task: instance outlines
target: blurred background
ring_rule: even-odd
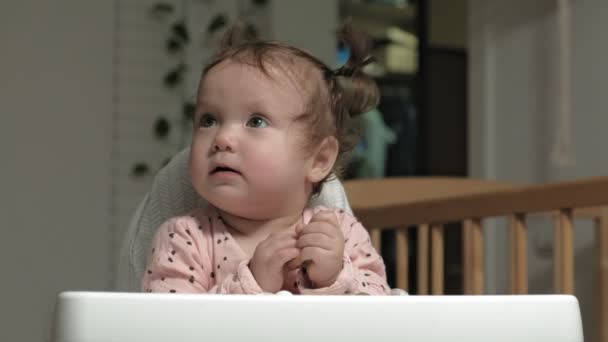
[[[608,156],[601,151],[608,144],[604,89],[608,79],[608,47],[601,35],[607,28],[608,2],[601,0],[569,0],[570,24],[569,97],[572,109],[569,117],[559,115],[559,49],[558,0],[485,0],[300,0],[167,0],[59,1],[7,0],[0,2],[0,113],[5,120],[0,126],[1,175],[0,180],[0,291],[2,295],[0,341],[43,341],[47,336],[56,294],[66,290],[113,290],[121,242],[130,218],[160,168],[189,142],[189,127],[198,76],[217,39],[227,26],[237,21],[245,23],[251,35],[280,40],[308,50],[335,68],[345,61],[349,51],[335,39],[336,28],[347,19],[372,38],[376,62],[365,70],[378,81],[382,96],[379,107],[364,115],[364,132],[348,171],[348,178],[439,175],[464,176],[529,183],[603,175],[608,172]],[[551,293],[552,231],[540,222],[530,231],[529,256],[530,293]],[[488,294],[507,293],[507,260],[505,231],[491,226],[485,232],[485,285]],[[593,272],[586,272],[593,252],[593,231],[576,230],[576,291],[584,312],[586,334],[592,334]],[[460,230],[446,229],[446,294],[462,293]],[[561,146],[561,162],[551,157],[557,146]],[[390,249],[385,250],[387,263],[391,263]]]

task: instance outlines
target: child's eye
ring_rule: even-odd
[[[263,118],[257,115],[250,118],[247,123],[247,126],[255,128],[263,128],[268,126],[268,125],[267,121]]]
[[[199,123],[201,127],[209,127],[213,126],[217,124],[217,120],[216,119],[212,114],[206,113],[202,115],[199,120]]]

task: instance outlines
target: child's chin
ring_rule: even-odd
[[[211,205],[231,215],[254,220],[265,220],[273,217],[284,210],[283,205],[286,201],[270,201],[263,196],[254,196],[250,193],[246,194],[236,191],[237,189],[231,188],[229,189],[216,189],[212,192],[202,195]]]
[[[229,214],[242,217],[249,217],[251,209],[247,205],[247,201],[240,196],[226,196],[228,195],[218,196],[207,196],[207,201],[215,207]]]
[[[235,216],[252,220],[266,220],[272,217],[274,213],[267,210],[254,203],[245,204],[232,202],[233,203],[228,203],[222,206],[215,206],[225,212]]]

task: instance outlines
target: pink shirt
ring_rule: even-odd
[[[249,259],[229,233],[214,207],[206,207],[195,210],[190,216],[175,217],[165,222],[158,230],[153,240],[145,274],[143,278],[143,291],[150,292],[207,293],[236,294],[257,294],[263,292],[248,267]],[[390,294],[390,289],[387,284],[384,264],[381,257],[372,246],[367,231],[354,217],[341,210],[316,207],[303,211],[303,221],[306,225],[315,213],[324,210],[334,211],[345,238],[344,267],[334,284],[324,288],[308,288],[301,268],[287,273],[282,290],[296,294]]]

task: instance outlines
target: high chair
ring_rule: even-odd
[[[400,179],[346,181],[347,199],[340,181],[334,181],[324,188],[324,194],[315,200],[350,211],[349,200],[356,215],[369,230],[375,246],[380,250],[380,230],[395,229],[397,248],[397,288],[407,289],[407,235],[404,231],[413,226],[418,230],[419,262],[418,293],[429,293],[428,279],[429,269],[431,273],[431,294],[443,294],[443,224],[458,221],[464,222],[464,282],[465,294],[483,294],[482,218],[504,215],[512,218],[511,241],[512,260],[511,277],[511,293],[527,293],[526,258],[526,216],[538,212],[555,212],[557,231],[555,262],[559,270],[555,279],[556,293],[573,293],[572,213],[595,220],[598,234],[598,279],[603,289],[608,283],[608,261],[607,251],[606,215],[603,210],[582,208],[608,205],[608,178],[534,186],[527,186],[478,180],[445,178],[404,178]],[[152,187],[134,215],[124,243],[118,279],[118,289],[122,291],[138,291],[148,246],[156,228],[167,218],[184,213],[203,202],[193,190],[188,177],[187,164],[188,149],[178,154],[157,176]],[[602,292],[599,298],[599,318],[604,321],[607,316],[606,294]],[[605,327],[600,327],[603,342],[608,334]],[[427,258],[430,243],[431,261]]]
[[[559,252],[556,261],[562,271],[556,281],[559,286],[559,293],[571,293],[572,261],[572,212],[584,207],[607,205],[608,179],[603,179],[543,186],[526,186],[466,179],[434,178],[407,178],[402,179],[362,180],[345,182],[348,200],[339,181],[329,188],[328,203],[350,209],[349,202],[357,216],[370,231],[372,240],[378,249],[382,248],[379,237],[381,229],[395,229],[397,238],[397,287],[407,289],[407,236],[404,229],[419,229],[419,292],[428,293],[427,273],[431,271],[431,293],[443,294],[443,224],[456,221],[465,221],[465,294],[483,294],[482,218],[502,215],[513,216],[513,264],[512,273],[513,293],[525,293],[525,239],[525,216],[530,213],[558,209],[555,217],[559,223]],[[412,317],[409,324],[415,327],[431,322],[441,308],[447,308],[453,304],[454,313],[472,308],[486,330],[477,334],[472,326],[459,325],[452,320],[453,314],[443,317],[439,325],[486,340],[491,336],[506,338],[515,336],[509,333],[497,336],[493,324],[516,326],[527,331],[535,331],[546,336],[557,333],[547,326],[554,320],[545,319],[535,322],[531,319],[536,309],[563,314],[560,318],[573,340],[580,341],[580,315],[577,301],[572,297],[554,298],[521,297],[523,301],[516,305],[515,299],[502,296],[464,297],[459,301],[453,296],[426,297],[422,296],[381,297],[371,296],[368,301],[360,296],[347,296],[340,300],[356,306],[391,304],[397,310]],[[123,273],[129,274],[122,290],[138,291],[137,272],[145,263],[142,252],[157,226],[149,224],[192,208],[201,201],[192,189],[187,176],[187,151],[183,151],[160,172],[150,192],[142,202],[129,229],[122,257]],[[76,293],[60,295],[57,316],[58,335],[75,332],[104,334],[111,330],[104,328],[96,329],[89,323],[104,320],[119,324],[125,320],[116,316],[123,311],[117,301],[134,310],[150,313],[151,305],[160,313],[184,304],[187,295],[176,296],[140,294]],[[234,298],[241,305],[248,301],[275,303],[269,306],[277,317],[285,317],[283,305],[288,305],[312,302],[336,310],[343,310],[330,299],[276,296],[264,299]],[[132,335],[148,330],[150,320],[139,319],[136,323],[145,325],[120,330]],[[488,310],[502,310],[503,306],[515,309],[506,316],[507,323],[497,316],[487,316]],[[230,296],[199,296],[193,297],[199,302],[232,300]],[[597,229],[602,235],[600,256],[606,260],[606,241],[604,229]],[[433,329],[425,329],[415,333],[434,341]],[[606,221],[595,212],[590,212],[600,228]],[[605,268],[597,268],[604,285],[608,277]],[[421,316],[421,311],[413,310],[414,304],[429,312]],[[389,329],[395,336],[403,334],[401,329]],[[171,331],[183,331],[181,323]],[[202,307],[193,302],[192,308],[198,310]],[[432,256],[428,260],[429,242]],[[192,336],[203,333],[195,329]],[[553,310],[549,309],[555,304],[560,306]],[[156,331],[164,330],[161,324]],[[84,325],[93,330],[83,330]],[[527,340],[539,340],[529,336]],[[257,304],[250,308],[256,311]],[[605,315],[605,304],[601,314]]]
[[[444,294],[444,225],[448,223],[461,222],[463,226],[463,282],[464,294],[484,294],[483,251],[483,220],[492,217],[509,217],[510,289],[511,294],[526,294],[528,290],[527,265],[527,232],[526,217],[538,214],[551,215],[555,224],[554,261],[554,293],[574,294],[574,282],[573,221],[574,217],[593,220],[596,232],[596,255],[595,268],[598,290],[596,303],[598,340],[602,342],[608,341],[608,272],[608,177],[535,185],[524,185],[460,178],[427,177],[423,178],[391,178],[347,181],[344,185],[354,214],[369,229],[372,241],[378,250],[382,249],[380,235],[383,229],[395,230],[396,256],[396,283],[399,288],[407,289],[408,279],[408,229],[417,229],[417,282],[419,295],[429,293],[428,278],[429,271],[431,280],[430,293],[438,295]]]

